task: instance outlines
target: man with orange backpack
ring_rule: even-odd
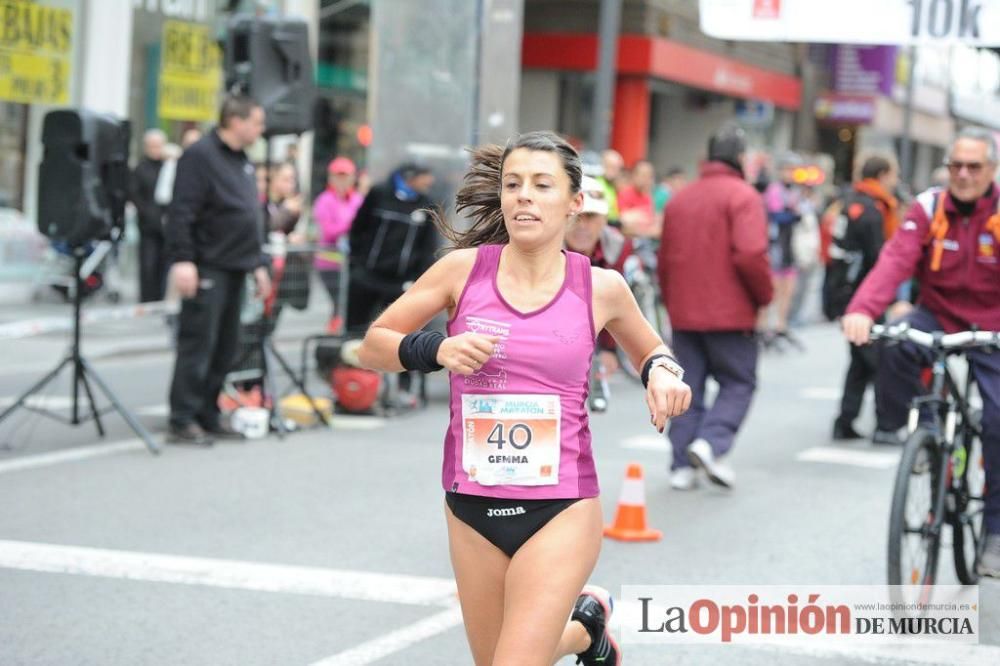
[[[902,319],[915,329],[951,333],[976,327],[986,331],[1000,331],[1000,193],[994,181],[998,163],[997,145],[991,132],[971,127],[960,132],[952,145],[948,157],[949,182],[946,190],[935,188],[922,193],[906,215],[898,232],[884,247],[878,261],[848,305],[842,323],[846,337],[854,344],[867,344],[872,324],[893,299],[899,284],[915,276],[921,288],[916,307]],[[1000,577],[1000,354],[971,349],[967,354],[983,400],[982,439],[987,488],[984,503],[984,527],[987,535],[978,570],[981,575]],[[924,390],[920,378],[921,369],[929,364],[927,351],[907,342],[883,348],[876,384],[879,422],[874,441],[884,443],[898,441],[897,431],[906,423],[910,400]]]

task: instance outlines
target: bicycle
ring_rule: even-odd
[[[908,421],[908,433],[896,475],[890,512],[888,554],[888,583],[893,586],[920,585],[920,598],[925,599],[936,579],[942,533],[945,525],[952,527],[952,546],[956,575],[962,584],[974,584],[980,579],[976,570],[983,545],[983,522],[985,483],[981,437],[981,411],[970,404],[969,399],[976,383],[970,366],[961,385],[948,366],[948,359],[975,349],[1000,349],[1000,334],[995,332],[967,331],[951,334],[923,332],[902,324],[893,326],[872,326],[872,339],[910,342],[933,351],[929,392],[912,400]]]
[[[639,256],[634,254],[625,261],[623,275],[644,317],[665,341],[669,338],[670,326],[655,277],[655,271],[645,266]],[[639,371],[632,366],[630,359],[618,347],[616,351],[618,358],[619,364],[626,376],[637,382],[641,381]]]

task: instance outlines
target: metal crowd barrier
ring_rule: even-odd
[[[245,297],[242,310],[237,359],[226,378],[227,395],[238,405],[252,387],[256,387],[262,399],[262,405],[270,408],[272,428],[282,435],[288,430],[281,409],[281,400],[297,389],[320,424],[330,426],[329,416],[308,388],[308,369],[304,366],[297,372],[275,345],[273,338],[283,311],[288,308],[303,310],[308,307],[314,278],[313,258],[317,248],[313,246],[268,245],[264,250],[271,258],[271,275],[272,287],[270,296],[262,300],[257,296],[253,276],[248,274]],[[276,389],[280,373],[289,381],[289,386],[283,390]]]

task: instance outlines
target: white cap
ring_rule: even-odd
[[[594,178],[589,176],[583,176],[581,182],[581,190],[584,194],[583,205],[580,211],[581,214],[591,213],[606,216],[609,210],[609,206],[604,189],[600,182]]]

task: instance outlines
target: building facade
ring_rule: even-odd
[[[629,165],[640,159],[650,159],[660,168],[676,165],[690,170],[703,158],[708,136],[726,121],[739,120],[747,129],[756,144],[780,149],[792,146],[796,117],[802,106],[802,81],[798,73],[798,48],[789,44],[723,42],[706,37],[698,28],[697,3],[674,1],[624,1],[618,50],[611,142]],[[597,58],[598,0],[526,0],[521,115],[521,129],[555,128],[583,143],[592,122],[591,104]]]

